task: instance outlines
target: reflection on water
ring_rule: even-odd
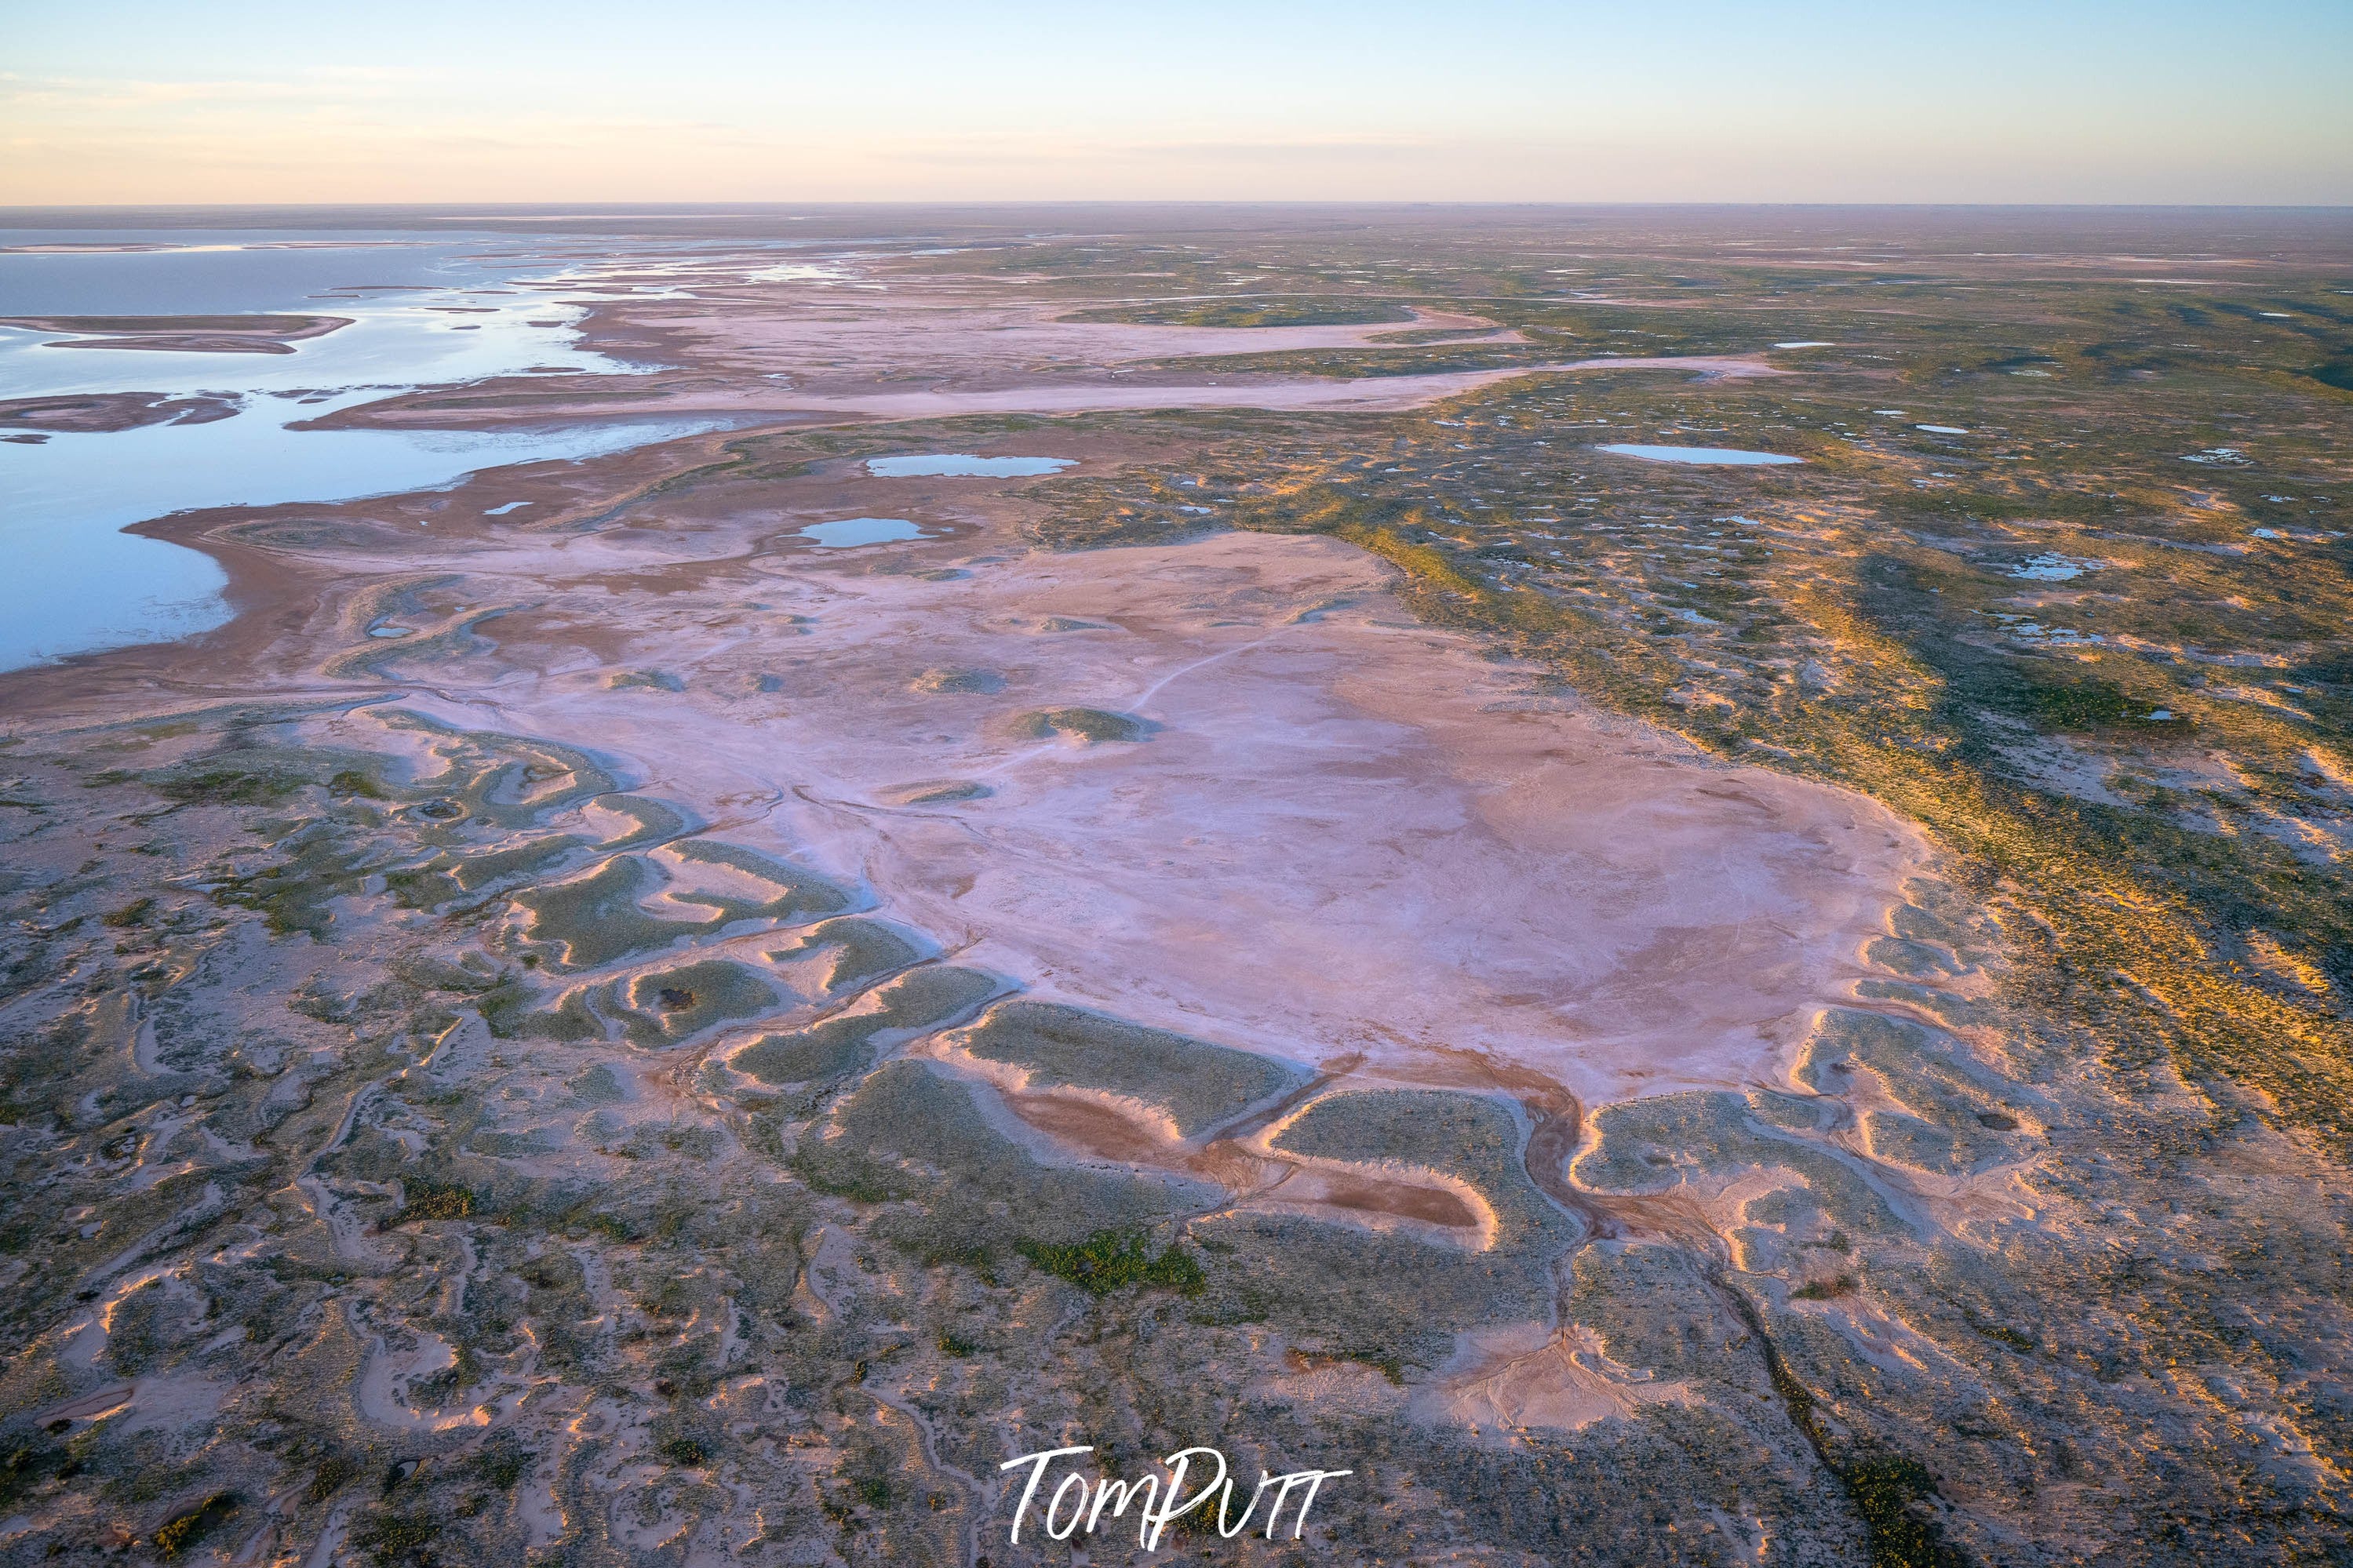
[[[123,391],[217,395],[239,405],[232,418],[100,434],[50,433],[41,441],[0,443],[0,540],[13,568],[0,593],[0,669],[89,650],[187,635],[225,622],[221,571],[207,555],[118,531],[131,523],[197,508],[326,501],[441,487],[481,468],[553,458],[580,458],[716,426],[717,421],[644,421],[567,429],[489,432],[319,431],[289,426],[411,388],[537,373],[629,374],[642,369],[575,346],[580,306],[560,303],[554,281],[574,260],[611,255],[609,242],[459,235],[0,230],[0,300],[10,315],[161,315],[276,312],[350,316],[353,323],[283,355],[47,348],[60,334],[0,328],[0,397]]]
[[[178,545],[116,531],[145,519],[197,508],[332,500],[438,488],[478,469],[520,462],[590,457],[715,427],[721,421],[666,420],[528,432],[289,431],[284,424],[381,395],[370,389],[314,405],[261,396],[237,417],[200,425],[164,425],[109,434],[58,434],[42,446],[0,447],[0,539],[8,548],[11,570],[0,592],[0,669],[78,652],[188,635],[226,622],[222,573],[210,557]]]
[[[485,247],[512,247],[501,238],[474,235],[420,236],[393,231],[356,231],[330,236],[290,231],[189,230],[40,230],[0,228],[0,296],[9,315],[244,313],[301,309],[297,303],[339,290],[444,289],[500,280],[513,271],[512,263],[480,256]]]
[[[1774,466],[1801,463],[1802,459],[1792,456],[1731,448],[1633,444],[1605,444],[1596,448],[1602,451],[1652,461],[1697,465]]]
[[[920,454],[867,459],[866,466],[871,476],[881,478],[940,477],[1024,477],[1051,474],[1074,464],[1075,460],[1037,457],[985,458],[967,454]]]
[[[826,521],[808,525],[797,531],[821,547],[841,548],[927,537],[921,529],[908,520],[863,517]]]

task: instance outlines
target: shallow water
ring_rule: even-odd
[[[922,529],[908,520],[863,517],[826,521],[808,525],[797,531],[824,548],[842,548],[928,537]]]
[[[8,549],[11,570],[0,590],[0,668],[12,668],[79,652],[191,635],[225,623],[229,612],[218,595],[226,578],[210,556],[175,544],[117,531],[130,524],[177,511],[217,506],[336,500],[444,487],[476,470],[520,462],[590,457],[715,427],[720,421],[673,419],[554,430],[483,432],[288,431],[282,423],[379,395],[370,390],[312,406],[266,397],[238,417],[196,426],[157,426],[108,434],[55,434],[42,446],[0,447],[0,542]]]
[[[1609,444],[1598,447],[1598,450],[1651,461],[1698,465],[1767,466],[1797,464],[1804,459],[1790,456],[1731,448],[1632,444]]]
[[[0,541],[15,568],[0,589],[0,668],[202,631],[227,620],[221,569],[204,553],[118,531],[173,512],[214,506],[322,502],[446,486],[480,468],[549,458],[580,458],[717,426],[718,421],[645,420],[596,426],[501,432],[316,431],[289,426],[407,389],[534,372],[628,374],[640,368],[576,347],[577,308],[561,305],[536,281],[560,271],[571,242],[520,244],[509,237],[382,234],[344,237],[259,233],[0,230],[0,298],[9,313],[134,315],[269,312],[347,316],[354,323],[278,355],[53,348],[63,334],[0,328],[0,397],[121,391],[229,395],[241,405],[234,416],[201,425],[164,425],[112,433],[52,433],[39,444],[0,443]],[[28,250],[59,243],[116,249]]]
[[[2016,579],[2047,582],[2071,581],[2091,568],[2092,563],[2073,561],[2056,554],[2044,553],[2033,556],[2010,569],[2007,574]]]
[[[240,230],[62,230],[0,228],[0,301],[14,315],[234,313],[321,309],[317,298],[327,291],[383,286],[405,289],[458,287],[501,279],[514,271],[512,262],[480,257],[486,249],[513,253],[518,244],[510,237],[388,231],[317,232]]]
[[[1074,464],[1076,460],[1038,457],[985,458],[968,454],[920,454],[867,459],[869,475],[880,478],[937,477],[1027,477],[1051,474]]]
[[[323,314],[350,318],[353,323],[280,355],[54,348],[67,334],[0,328],[0,396],[129,390],[173,393],[383,388],[386,391],[524,373],[539,367],[568,373],[623,373],[638,368],[575,346],[579,307],[563,305],[532,279],[556,272],[562,251],[524,252],[507,237],[375,236],[327,242],[268,233],[242,237],[126,230],[110,237],[119,245],[169,245],[146,250],[30,252],[10,246],[108,238],[92,231],[61,236],[0,228],[0,299],[11,315]]]

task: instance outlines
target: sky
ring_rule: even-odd
[[[1774,0],[1460,0],[1409,5],[1380,0],[955,1],[666,0],[390,4],[0,0],[0,205],[372,202],[794,202],[1069,199],[2353,204],[2353,0],[1778,3]]]

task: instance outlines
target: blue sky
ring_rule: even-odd
[[[200,201],[617,201],[1104,198],[2353,203],[2353,0],[1916,5],[1657,3],[1251,4],[802,4],[708,0],[643,4],[177,4],[0,2],[0,203]]]

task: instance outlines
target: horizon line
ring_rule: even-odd
[[[258,201],[153,203],[0,204],[0,219],[31,215],[303,213],[358,212],[600,218],[632,216],[666,216],[697,214],[939,210],[1001,211],[1113,208],[1397,211],[1699,211],[2231,214],[2353,215],[2353,203],[1827,201],[1723,200],[1482,200],[1196,197],[990,197],[678,202],[448,201]]]

